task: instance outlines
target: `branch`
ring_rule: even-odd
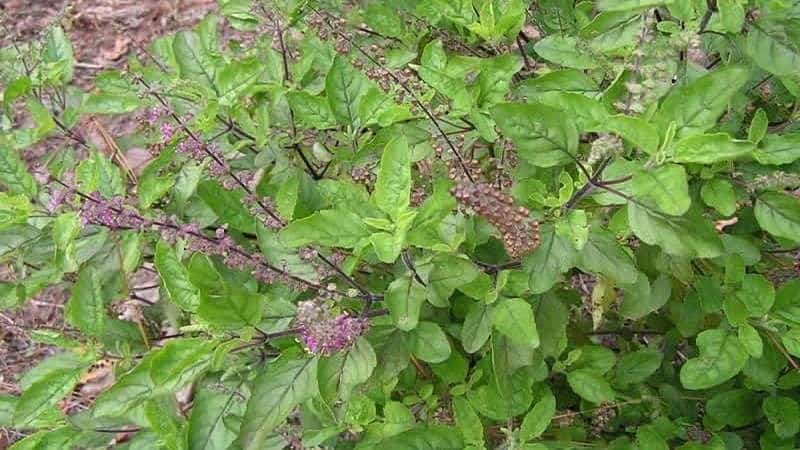
[[[402,259],[407,268],[411,271],[415,280],[420,283],[424,287],[428,287],[424,281],[417,272],[412,259],[407,250],[404,250],[401,254]]]
[[[470,172],[463,157],[444,131],[439,122],[429,109],[425,106],[413,90],[390,70],[382,64],[349,37],[329,24],[326,20],[325,25],[329,28],[331,32],[347,42],[360,53],[378,67],[385,71],[388,76],[404,90],[407,92],[412,99],[434,125],[440,135],[444,140],[456,158],[459,165],[465,176],[470,182],[474,183],[475,179]],[[326,15],[310,5],[307,5],[311,10],[320,15]]]
[[[195,135],[182,119],[171,109],[169,105],[162,96],[152,90],[149,84],[142,77],[137,77],[137,81],[145,87],[162,105],[169,110],[169,114],[179,125],[188,136],[199,144],[203,150],[205,154],[212,158],[215,162],[225,169],[226,173],[249,195],[253,197],[255,201],[263,211],[282,226],[286,225],[284,221],[260,200],[250,188],[215,154],[207,149],[204,142]],[[339,274],[352,286],[360,291],[363,297],[368,298],[376,297],[375,295],[366,290],[357,283],[352,277],[347,275],[332,263],[328,260],[323,258],[322,260]]]

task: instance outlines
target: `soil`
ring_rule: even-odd
[[[58,23],[65,29],[72,43],[76,62],[74,83],[87,91],[92,88],[92,80],[99,70],[124,67],[128,55],[147,45],[155,37],[190,27],[216,8],[216,0],[77,0],[70,2],[62,0],[0,0],[0,46],[5,47],[13,41],[22,42],[38,37],[51,24]],[[68,285],[58,285],[49,288],[17,310],[0,311],[0,394],[19,394],[18,379],[29,369],[56,350],[51,347],[35,343],[31,339],[29,330],[38,329],[64,330],[63,306],[69,296]],[[107,368],[101,364],[88,374],[82,385],[90,387],[75,391],[61,406],[66,411],[86,407],[98,390],[108,383]],[[131,132],[136,126],[134,117],[98,118],[114,137]],[[55,137],[39,144],[25,152],[25,159],[32,164],[40,157],[65,145],[64,138]],[[0,449],[6,448],[25,435],[21,431],[0,428]],[[0,264],[0,283],[12,280],[14,276],[9,267]]]

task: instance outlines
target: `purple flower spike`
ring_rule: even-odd
[[[300,329],[298,339],[308,352],[319,355],[330,355],[349,347],[369,329],[369,321],[365,318],[351,317],[345,313],[335,315],[326,303],[320,304],[314,301],[304,301],[299,304],[296,319]]]

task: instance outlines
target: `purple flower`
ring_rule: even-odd
[[[161,128],[162,140],[166,142],[167,141],[171,140],[174,135],[176,131],[176,127],[172,124],[168,122],[161,123]]]
[[[89,223],[97,225],[101,225],[113,229],[119,229],[123,228],[141,230],[151,223],[142,217],[133,209],[123,204],[123,198],[118,196],[108,200],[102,198],[98,192],[90,194],[91,199],[87,199],[83,204],[80,213],[82,220],[85,224]]]
[[[319,303],[315,301],[305,301],[298,304],[296,319],[299,329],[298,339],[308,352],[320,355],[330,355],[349,347],[369,329],[369,323],[366,318],[352,317],[345,313],[335,314],[326,303]]]
[[[146,121],[153,124],[165,116],[169,114],[169,110],[165,107],[161,106],[157,106],[149,109],[146,113],[145,116]]]
[[[55,212],[59,207],[68,202],[69,202],[72,197],[72,192],[65,189],[53,188],[46,208],[51,213]]]

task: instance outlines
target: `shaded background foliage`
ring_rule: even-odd
[[[5,267],[0,302],[5,310],[23,307],[45,289],[68,290],[63,328],[29,330],[32,340],[58,349],[18,379],[19,390],[0,397],[0,424],[26,436],[13,448],[439,448],[792,449],[799,429],[800,328],[797,247],[800,236],[798,97],[800,5],[787,0],[375,1],[360,3],[219,1],[219,11],[195,25],[142,43],[137,35],[123,69],[100,70],[88,85],[75,71],[106,68],[76,60],[66,13],[34,36],[21,36],[0,50],[3,112],[0,142],[0,257]],[[139,127],[108,127],[102,117],[138,117]],[[74,409],[67,401],[96,381],[100,372],[104,381]],[[52,152],[37,151],[43,142],[58,143]]]

